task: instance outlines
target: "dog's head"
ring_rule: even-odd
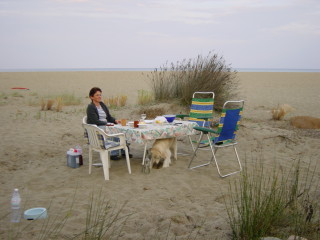
[[[151,167],[157,169],[162,168],[165,158],[165,156],[163,156],[163,155],[159,150],[151,148],[149,152],[149,157],[151,161]]]

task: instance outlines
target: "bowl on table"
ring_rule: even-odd
[[[172,123],[175,119],[176,115],[163,115],[166,119],[168,123]]]

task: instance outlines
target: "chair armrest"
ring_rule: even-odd
[[[184,119],[185,117],[189,117],[189,114],[178,114],[177,113],[176,118],[179,118]]]
[[[218,134],[218,132],[212,129],[203,127],[192,127],[196,130],[201,131],[205,134],[209,133],[207,132]]]
[[[203,116],[199,115],[198,117],[197,115],[197,119],[205,119],[203,120],[213,119],[213,116]]]
[[[110,134],[106,134],[105,132],[105,134],[108,138],[111,137],[116,137],[120,139],[120,145],[126,145],[126,139],[124,133]]]
[[[117,137],[124,136],[124,133],[118,133],[114,134],[106,134],[107,137]]]

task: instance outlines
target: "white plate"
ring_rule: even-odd
[[[146,124],[152,124],[154,121],[155,120],[144,120]]]

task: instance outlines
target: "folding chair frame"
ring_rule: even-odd
[[[190,161],[188,167],[189,169],[193,169],[209,165],[212,161],[214,159],[219,175],[223,178],[234,174],[242,171],[242,168],[238,153],[236,148],[237,142],[234,138],[222,143],[222,145],[220,141],[219,144],[215,143],[212,139],[216,139],[210,134],[218,134],[218,136],[220,132],[218,132],[212,129],[204,128],[195,128],[198,130],[202,131],[196,148]],[[216,153],[219,148],[224,148],[226,147],[233,147],[239,166],[240,170],[223,175],[222,174],[216,157]],[[205,135],[206,135],[209,143],[210,149],[212,153],[212,157],[211,158],[207,163],[191,167],[191,165],[193,161],[196,156],[197,151],[204,136]],[[234,103],[241,104],[243,109],[244,101],[242,100],[240,101],[228,101],[224,104],[223,108],[224,110],[228,103]]]
[[[187,117],[191,118],[189,117],[193,115],[194,115],[191,121],[189,118],[189,122],[190,121],[198,122],[197,123],[200,127],[204,127],[206,126],[206,122],[208,122],[208,120],[213,118],[214,97],[214,96],[214,92],[194,92],[192,96],[192,100],[196,98],[196,96],[203,95],[212,95],[213,106],[212,107],[212,111],[210,114],[206,113],[202,116],[200,112],[198,116],[197,112],[192,114],[191,112],[195,110],[196,109],[192,109],[192,106],[190,107],[190,114],[188,115],[182,115],[180,114],[175,116],[182,118]],[[194,149],[196,149],[191,136],[188,136],[193,152],[196,150]],[[202,120],[199,122],[202,122],[202,126],[196,119]],[[194,141],[199,142],[200,138],[197,140]],[[207,99],[212,99],[210,98],[209,98]],[[187,155],[189,155],[188,153]]]

